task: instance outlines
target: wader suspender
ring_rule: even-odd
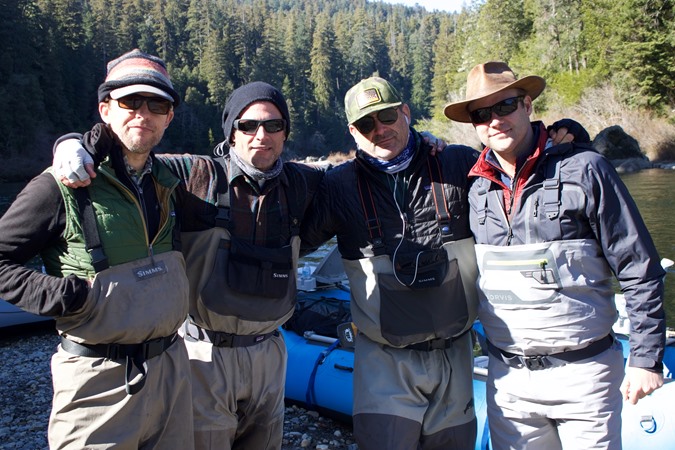
[[[548,220],[543,221],[540,233],[540,238],[545,241],[561,240],[560,222],[559,218],[561,201],[561,195],[562,185],[560,179],[560,168],[562,157],[553,157],[549,155],[545,171],[545,179],[542,184],[544,189],[543,195],[543,199],[544,212]]]
[[[145,383],[148,368],[147,360],[161,354],[176,341],[177,337],[175,332],[171,336],[151,340],[138,344],[101,344],[93,345],[75,342],[61,336],[61,345],[64,351],[80,356],[97,358],[101,357],[112,360],[126,358],[125,389],[128,395],[134,395],[142,389]],[[94,269],[97,274],[108,268],[109,264],[101,243],[93,207],[88,188],[80,188],[73,191],[78,207],[86,249],[91,256]],[[131,384],[133,366],[140,372],[141,377],[135,384]]]
[[[92,265],[96,274],[108,268],[109,264],[101,243],[96,221],[91,200],[89,193],[88,188],[81,188],[79,189],[74,189],[74,196],[77,203],[82,224],[82,228],[86,251],[90,254]]]
[[[442,242],[445,243],[451,241],[453,237],[453,233],[451,225],[451,215],[448,209],[444,191],[443,188],[443,182],[441,168],[437,158],[433,158],[435,171],[432,169],[431,158],[427,158],[427,163],[430,175],[433,195],[436,211],[436,216],[441,234]]]
[[[238,335],[225,332],[209,330],[196,324],[192,316],[188,316],[188,320],[185,329],[187,335],[201,341],[209,342],[217,347],[246,347],[255,345],[279,334],[277,330],[261,335]],[[290,236],[289,242],[300,233],[301,216],[304,210],[307,189],[305,179],[299,176],[294,176],[290,181],[290,186],[294,191],[294,201],[290,201],[288,191],[284,192],[287,202],[288,208]],[[233,224],[230,217],[232,188],[229,184],[221,181],[217,188],[217,212],[214,226],[227,230],[233,240]],[[230,169],[222,156],[215,159],[223,169],[224,179],[229,178]],[[231,244],[226,239],[220,239],[219,248],[229,249]],[[282,226],[284,226],[284,217],[282,214]],[[287,175],[291,171],[297,173],[293,170],[288,170]]]
[[[384,248],[383,235],[379,218],[377,214],[371,189],[369,184],[357,167],[357,181],[358,189],[365,218],[366,225],[370,239],[370,243],[374,256],[378,256],[384,253]],[[453,237],[451,222],[451,215],[448,209],[445,194],[442,184],[442,177],[440,164],[436,158],[433,158],[435,164],[435,171],[430,161],[432,158],[427,158],[427,161],[431,182],[432,193],[436,211],[436,218],[443,243],[451,241]],[[367,190],[367,196],[364,195],[364,189],[363,184]]]
[[[477,190],[478,199],[475,206],[476,214],[478,222],[481,225],[480,230],[482,236],[477,241],[487,242],[487,233],[485,225],[487,216],[489,186],[491,185],[491,182],[484,178],[480,178],[476,183],[480,183]]]
[[[557,240],[561,238],[559,217],[560,211],[562,185],[560,179],[560,167],[562,159],[559,155],[555,157],[548,155],[545,171],[545,179],[542,184],[543,188],[543,201],[544,213],[548,220],[541,222],[540,238],[545,241]],[[487,216],[489,187],[493,183],[485,178],[481,178],[481,184],[477,189],[478,200],[474,206],[478,222],[482,226],[481,231],[483,235],[481,241],[487,242],[487,231],[485,225]]]
[[[356,167],[357,175],[357,185],[362,206],[364,213],[367,231],[368,231],[370,239],[370,245],[374,256],[378,256],[384,253],[383,232],[382,234],[381,225],[375,207],[371,189],[367,181],[363,179],[364,175],[363,176]],[[364,183],[368,194],[367,199],[364,195],[363,185]]]

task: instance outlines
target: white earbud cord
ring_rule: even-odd
[[[392,270],[394,275],[396,279],[400,284],[408,287],[412,285],[416,281],[419,263],[419,259],[423,251],[418,252],[415,259],[415,269],[413,278],[409,285],[399,279],[397,272],[395,263],[396,259],[397,253],[403,242],[405,237],[406,219],[399,205],[396,197],[398,177],[398,173],[396,174],[388,174],[394,179],[393,199],[399,213],[402,223],[401,238],[394,252],[392,260]]]

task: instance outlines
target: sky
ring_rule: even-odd
[[[382,0],[383,2],[393,4],[402,4],[408,6],[413,6],[417,4],[425,8],[429,11],[433,11],[436,10],[452,12],[461,10],[463,4],[465,3],[469,4],[469,0]]]

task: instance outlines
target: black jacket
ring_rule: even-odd
[[[313,203],[303,223],[301,234],[304,247],[316,247],[332,237],[337,235],[339,251],[344,258],[354,260],[373,256],[370,247],[372,237],[367,225],[363,202],[372,200],[383,235],[385,253],[392,256],[400,243],[405,219],[405,234],[398,255],[413,255],[423,248],[439,248],[442,243],[431,186],[430,168],[438,162],[441,169],[443,187],[451,216],[452,241],[470,237],[468,197],[469,184],[468,173],[475,162],[478,154],[472,148],[456,145],[448,146],[435,157],[429,156],[430,147],[424,144],[418,132],[413,132],[417,152],[407,169],[394,176],[375,170],[360,157],[336,167],[326,173]],[[360,194],[357,176],[362,176]],[[396,188],[397,200],[393,199]]]

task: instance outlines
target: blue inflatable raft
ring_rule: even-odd
[[[285,390],[286,400],[338,419],[351,420],[352,402],[352,378],[354,355],[351,349],[341,347],[337,338],[307,330],[301,335],[289,329],[282,329],[288,351],[288,365]],[[624,404],[622,415],[623,424],[622,433],[624,450],[653,449],[675,449],[675,417],[669,413],[671,405],[675,405],[675,384],[672,372],[675,368],[675,339],[669,339],[664,360],[665,385],[651,395],[639,401],[637,405]],[[334,250],[323,260],[310,279],[307,272],[301,273],[299,287],[308,290],[298,292],[299,305],[342,302],[348,309],[350,298],[349,290],[344,280],[338,253]],[[486,421],[486,402],[485,381],[487,374],[487,356],[476,356],[474,371],[474,390],[475,408],[478,421],[478,435],[475,450],[489,448],[489,432]],[[624,354],[628,355],[628,339],[626,335],[616,334],[624,347]],[[482,334],[482,327],[478,321],[473,327],[478,336]]]

